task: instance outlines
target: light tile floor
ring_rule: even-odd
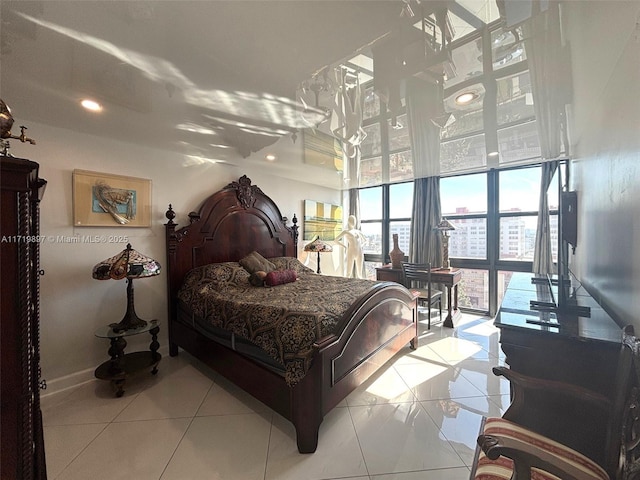
[[[47,467],[49,480],[190,480],[324,480],[468,480],[481,417],[501,414],[509,399],[507,380],[493,376],[490,368],[503,363],[498,341],[499,333],[488,318],[464,314],[455,330],[434,325],[430,331],[423,326],[419,349],[402,351],[385,367],[326,416],[320,429],[318,450],[313,454],[303,455],[297,452],[294,429],[289,422],[204,366],[184,352],[175,358],[163,357],[157,376],[139,374],[128,383],[123,397],[115,398],[108,382],[94,381],[72,390],[46,396],[42,400]]]

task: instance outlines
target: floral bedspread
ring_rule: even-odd
[[[299,277],[295,282],[271,287],[256,287],[249,284],[249,274],[240,264],[233,262],[206,265],[192,270],[187,276],[178,296],[196,315],[217,327],[225,329],[250,341],[261,348],[271,357],[283,365],[285,369],[285,380],[291,386],[298,382],[309,369],[313,353],[312,346],[314,342],[327,335],[333,333],[344,312],[360,297],[369,293],[377,283],[373,281],[318,275],[294,258],[283,257],[270,260],[279,269],[295,269]]]

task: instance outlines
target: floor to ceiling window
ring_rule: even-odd
[[[535,165],[441,178],[441,194],[442,214],[454,225],[455,230],[450,232],[449,251],[452,266],[463,269],[463,279],[461,283],[459,303],[462,307],[488,312],[495,313],[513,271],[531,271],[539,209],[541,170],[540,165]],[[547,192],[551,227],[551,241],[554,261],[557,261],[558,229],[559,183],[564,177],[563,167],[556,174],[551,186]]]
[[[507,31],[494,21],[462,38],[456,38],[451,45],[451,62],[445,70],[443,116],[437,120],[441,125],[440,150],[440,179],[442,214],[457,228],[451,234],[449,249],[452,266],[464,269],[459,292],[459,306],[495,314],[512,271],[531,271],[540,192],[540,152],[530,79],[522,35],[518,29]],[[411,223],[411,201],[414,179],[405,105],[393,118],[370,85],[366,91],[364,128],[368,135],[363,144],[359,193],[360,197],[361,227],[368,239],[365,249],[365,258],[370,276],[375,277],[374,267],[387,262],[393,233],[398,233],[400,249],[409,252],[408,240]],[[564,176],[558,174],[549,191],[552,244],[557,245],[558,184]]]
[[[385,184],[374,187],[360,189],[361,230],[367,239],[364,248],[366,269],[369,278],[375,278],[375,268],[389,261],[388,253],[392,247],[392,234],[398,234],[399,248],[406,254],[409,250],[409,242],[411,223],[411,216],[413,197],[413,181],[393,184]]]

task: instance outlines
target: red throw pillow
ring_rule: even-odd
[[[265,278],[265,285],[269,286],[273,286],[280,285],[293,282],[297,280],[297,274],[295,270],[276,270],[274,271],[268,272]]]

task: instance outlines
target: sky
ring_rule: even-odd
[[[446,178],[441,178],[441,205],[443,216],[454,214],[457,208],[466,207],[470,213],[487,213],[487,189],[486,174],[480,173]],[[518,209],[522,211],[537,211],[539,202],[540,167],[532,167],[504,171],[499,174],[500,188],[500,211],[508,211],[512,209]],[[411,214],[413,197],[413,182],[391,185],[390,218],[409,218]],[[360,189],[360,207],[362,220],[382,218],[382,187]],[[549,205],[555,208],[558,204],[557,177],[548,191]]]

